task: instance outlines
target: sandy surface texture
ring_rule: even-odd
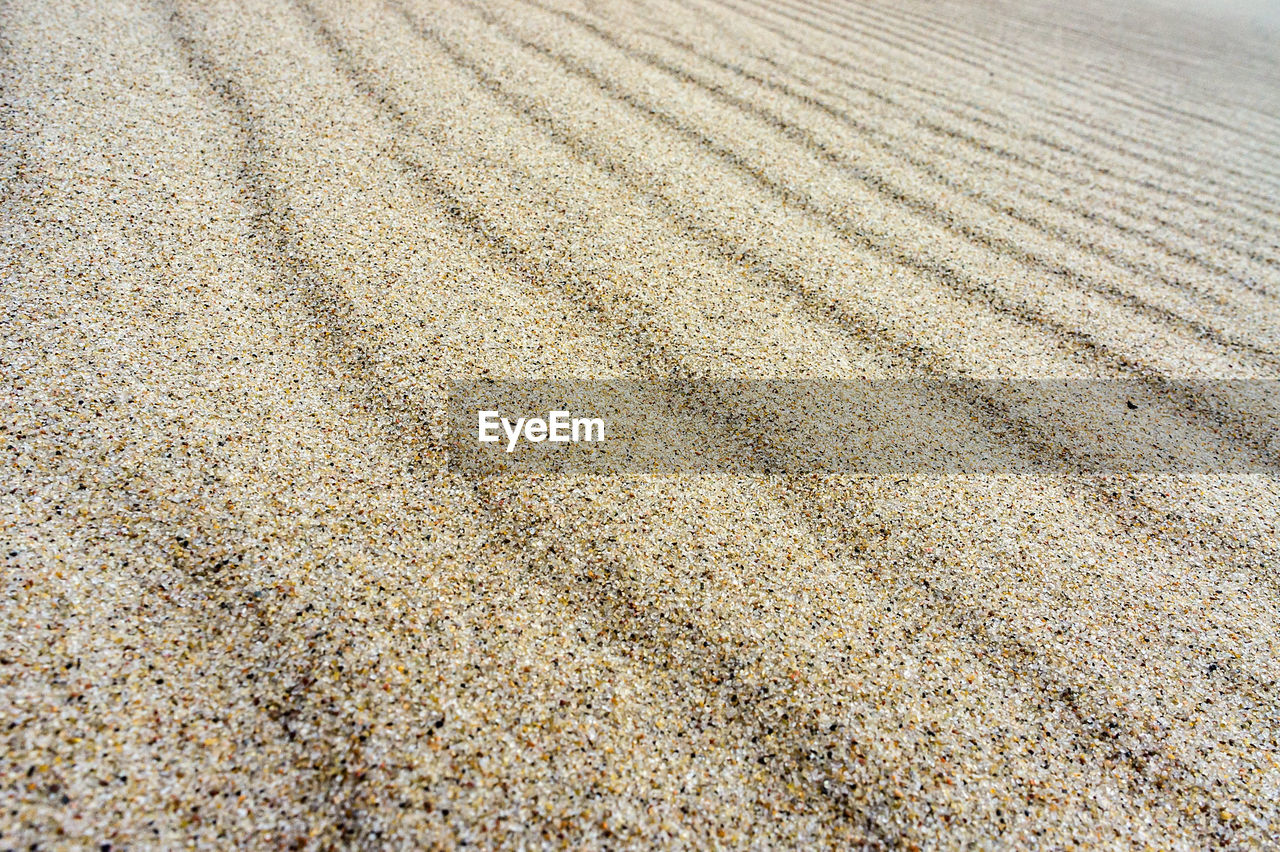
[[[1280,486],[1273,394],[1249,391],[1280,374],[1280,36],[1161,5],[819,0],[0,0],[0,565],[0,849],[240,848],[1275,848],[1280,845]],[[681,405],[707,459],[706,470],[469,477],[450,467],[445,436],[451,387],[479,379],[628,383],[647,406]],[[1039,473],[869,477],[793,466],[805,440],[742,415],[728,428],[711,408],[750,403],[724,389],[766,379],[813,383],[934,376],[949,412]],[[1183,436],[1168,452],[1247,458],[1243,473],[1062,473],[1052,464],[1090,435],[1093,402],[1049,416],[986,389],[999,378],[1090,382]]]

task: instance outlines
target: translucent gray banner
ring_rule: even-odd
[[[1277,407],[1279,383],[1271,380],[1185,383],[1091,380],[983,381],[955,377],[924,380],[782,381],[677,380],[645,382],[480,382],[455,385],[449,401],[448,457],[450,470],[469,476],[520,474],[846,473],[874,475],[1046,473],[1280,473]]]

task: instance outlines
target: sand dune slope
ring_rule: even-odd
[[[359,848],[490,847],[1265,848],[1280,845],[1280,499],[1267,380],[1280,379],[1280,62],[1274,40],[1233,25],[1138,6],[797,0],[287,0],[59,0],[0,3],[3,458],[0,509],[5,605],[0,608],[0,848]],[[449,468],[442,438],[451,386],[475,378],[632,381],[653,404],[677,402],[705,434],[706,471],[469,478]],[[804,438],[715,427],[715,388],[763,378],[812,382],[933,375],[1009,457],[1048,467],[1033,475],[869,477],[790,468]],[[1248,473],[1060,474],[1054,428],[983,388],[997,377],[1094,382],[1185,432],[1190,451],[1251,459]],[[744,472],[764,442],[780,473]]]

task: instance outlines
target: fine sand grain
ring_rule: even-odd
[[[756,847],[1275,848],[1280,845],[1280,496],[1272,397],[1218,381],[1280,379],[1280,38],[1171,10],[1095,2],[751,0],[0,0],[0,398],[4,403],[0,481],[0,848]],[[1000,452],[1040,462],[1060,452],[1032,419],[974,389],[990,378],[1097,380],[1194,436],[1186,452],[1249,453],[1256,474],[874,476],[741,473],[761,436],[704,424],[707,471],[469,478],[450,471],[442,441],[450,386],[478,378],[631,382],[651,401],[706,405],[701,389],[760,379],[812,381],[936,375],[1000,431]],[[768,451],[789,459],[799,438],[772,436]],[[1070,428],[1087,437],[1092,407],[1082,403]]]

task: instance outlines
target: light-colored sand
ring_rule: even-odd
[[[620,5],[569,0],[5,1],[0,6],[4,456],[0,489],[0,848],[586,846],[1267,848],[1280,844],[1280,494],[1274,474],[1232,477],[651,477],[469,481],[446,472],[439,438],[448,383],[473,376],[628,379],[672,395],[692,376],[817,379],[890,374],[1104,378],[1183,411],[1176,389],[1197,378],[1280,378],[1280,58],[1272,38],[1136,7],[961,2],[844,4],[828,0],[644,0]],[[1224,395],[1208,415],[1257,445],[1258,401]],[[733,433],[708,439],[717,452],[750,454],[751,441]]]

